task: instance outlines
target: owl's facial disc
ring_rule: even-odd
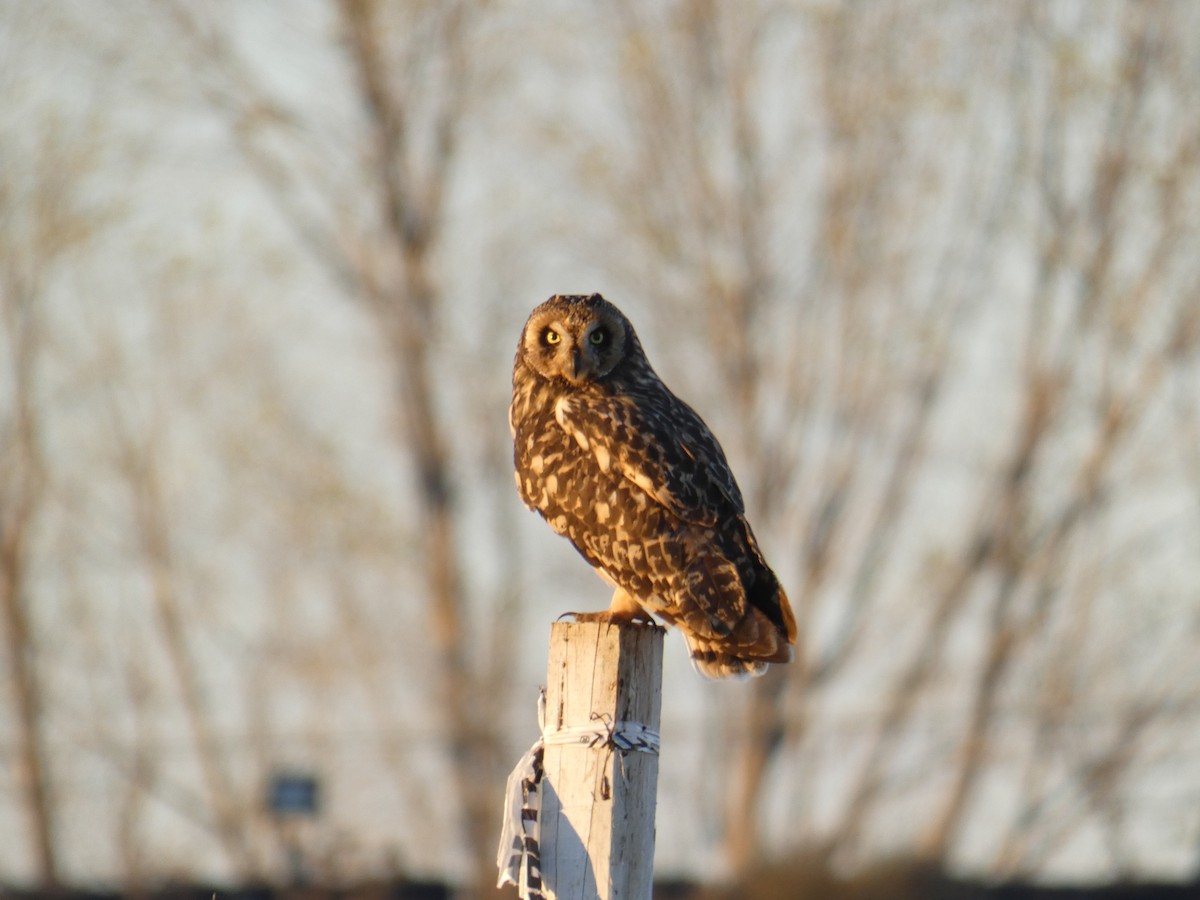
[[[589,303],[572,303],[565,299],[554,298],[537,311],[528,320],[524,338],[524,353],[527,363],[542,376],[549,379],[562,378],[577,387],[608,375],[622,358],[625,342],[625,326],[619,313],[605,309],[598,309]]]

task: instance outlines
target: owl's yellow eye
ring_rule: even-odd
[[[562,339],[560,334],[553,329],[549,328],[544,333],[543,338],[544,342],[549,345],[554,345],[559,343]]]
[[[590,336],[591,343],[595,345],[602,345],[607,339],[608,335],[607,331],[601,328],[601,329],[594,330]]]

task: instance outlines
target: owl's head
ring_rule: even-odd
[[[534,309],[526,323],[517,356],[546,379],[564,379],[576,386],[605,378],[624,360],[642,355],[629,320],[614,306],[597,293],[590,295],[555,295]]]

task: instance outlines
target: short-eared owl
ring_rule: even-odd
[[[762,674],[770,663],[789,662],[797,628],[785,593],[763,557],[744,512],[743,499],[720,445],[697,413],[671,393],[651,367],[629,321],[614,305],[597,295],[556,295],[533,310],[524,328],[515,357],[510,415],[518,491],[526,504],[569,540],[616,592],[607,612],[578,616],[594,619],[657,617],[682,630],[697,670],[711,678]]]

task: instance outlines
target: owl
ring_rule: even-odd
[[[653,370],[628,319],[601,295],[555,295],[531,312],[516,351],[510,412],[517,488],[525,504],[542,515],[554,531],[566,537],[615,592],[608,611],[574,615],[583,620],[660,620],[682,631],[696,669],[709,678],[761,675],[770,663],[790,662],[797,626],[784,590],[763,556],[745,514],[743,498],[720,445],[699,415],[670,391]]]

